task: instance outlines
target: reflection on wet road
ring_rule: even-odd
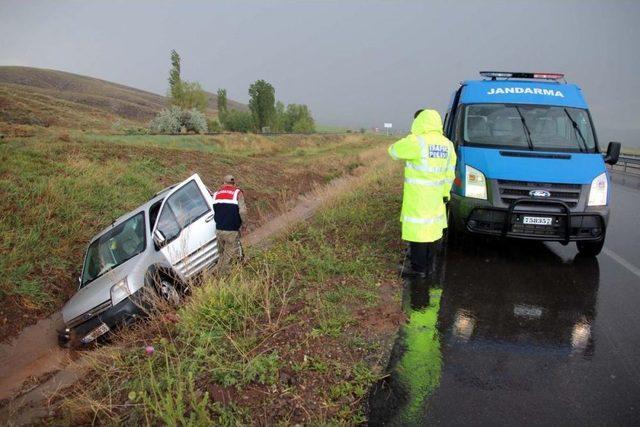
[[[640,420],[640,278],[605,253],[594,259],[579,258],[573,246],[525,242],[481,240],[466,248],[444,248],[441,252],[437,272],[427,279],[406,281],[404,302],[409,321],[400,331],[392,353],[389,376],[375,386],[369,400],[369,424],[410,425],[486,425],[539,424],[570,425],[637,425]],[[640,229],[622,230],[611,223],[611,236],[639,241]],[[624,242],[616,245],[627,260],[636,256],[622,251],[628,245]]]

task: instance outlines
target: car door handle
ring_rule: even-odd
[[[214,218],[214,214],[211,214],[211,215],[205,218],[205,222],[207,222],[207,223],[213,220]]]

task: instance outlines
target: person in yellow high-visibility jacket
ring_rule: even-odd
[[[400,218],[402,225],[402,239],[410,243],[410,255],[413,272],[423,275],[427,272],[430,249],[433,243],[440,240],[447,225],[446,209],[445,204],[449,199],[453,181],[455,177],[456,153],[452,142],[443,135],[441,115],[436,111],[427,109],[416,112],[410,134],[391,145],[388,150],[390,156],[395,160],[405,160],[403,201]]]

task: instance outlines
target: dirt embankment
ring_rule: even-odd
[[[0,414],[0,418],[17,425],[30,423],[39,417],[48,416],[49,403],[59,391],[73,384],[87,372],[91,365],[91,352],[76,353],[61,349],[57,346],[55,330],[60,324],[60,317],[57,313],[27,328],[15,339],[9,343],[0,346],[0,400],[3,404]],[[336,179],[324,186],[318,186],[307,194],[299,198],[295,206],[257,228],[244,238],[245,244],[254,247],[265,247],[273,236],[281,233],[294,224],[304,221],[312,216],[315,211],[337,195],[349,190],[361,179],[361,174],[367,169],[377,167],[384,157],[380,148],[362,154],[362,163],[366,165],[354,171],[352,175]],[[380,290],[381,302],[373,312],[360,313],[359,323],[369,326],[372,331],[383,332],[390,336],[403,317],[396,300],[398,290],[387,284]],[[100,352],[109,351],[105,346]]]

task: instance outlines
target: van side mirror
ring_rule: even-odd
[[[166,238],[163,232],[158,229],[156,229],[153,234],[153,239],[156,250],[158,250],[167,244],[166,239]]]
[[[617,142],[610,142],[607,149],[607,152],[604,158],[605,163],[612,165],[614,165],[618,162],[621,149],[621,143]]]

